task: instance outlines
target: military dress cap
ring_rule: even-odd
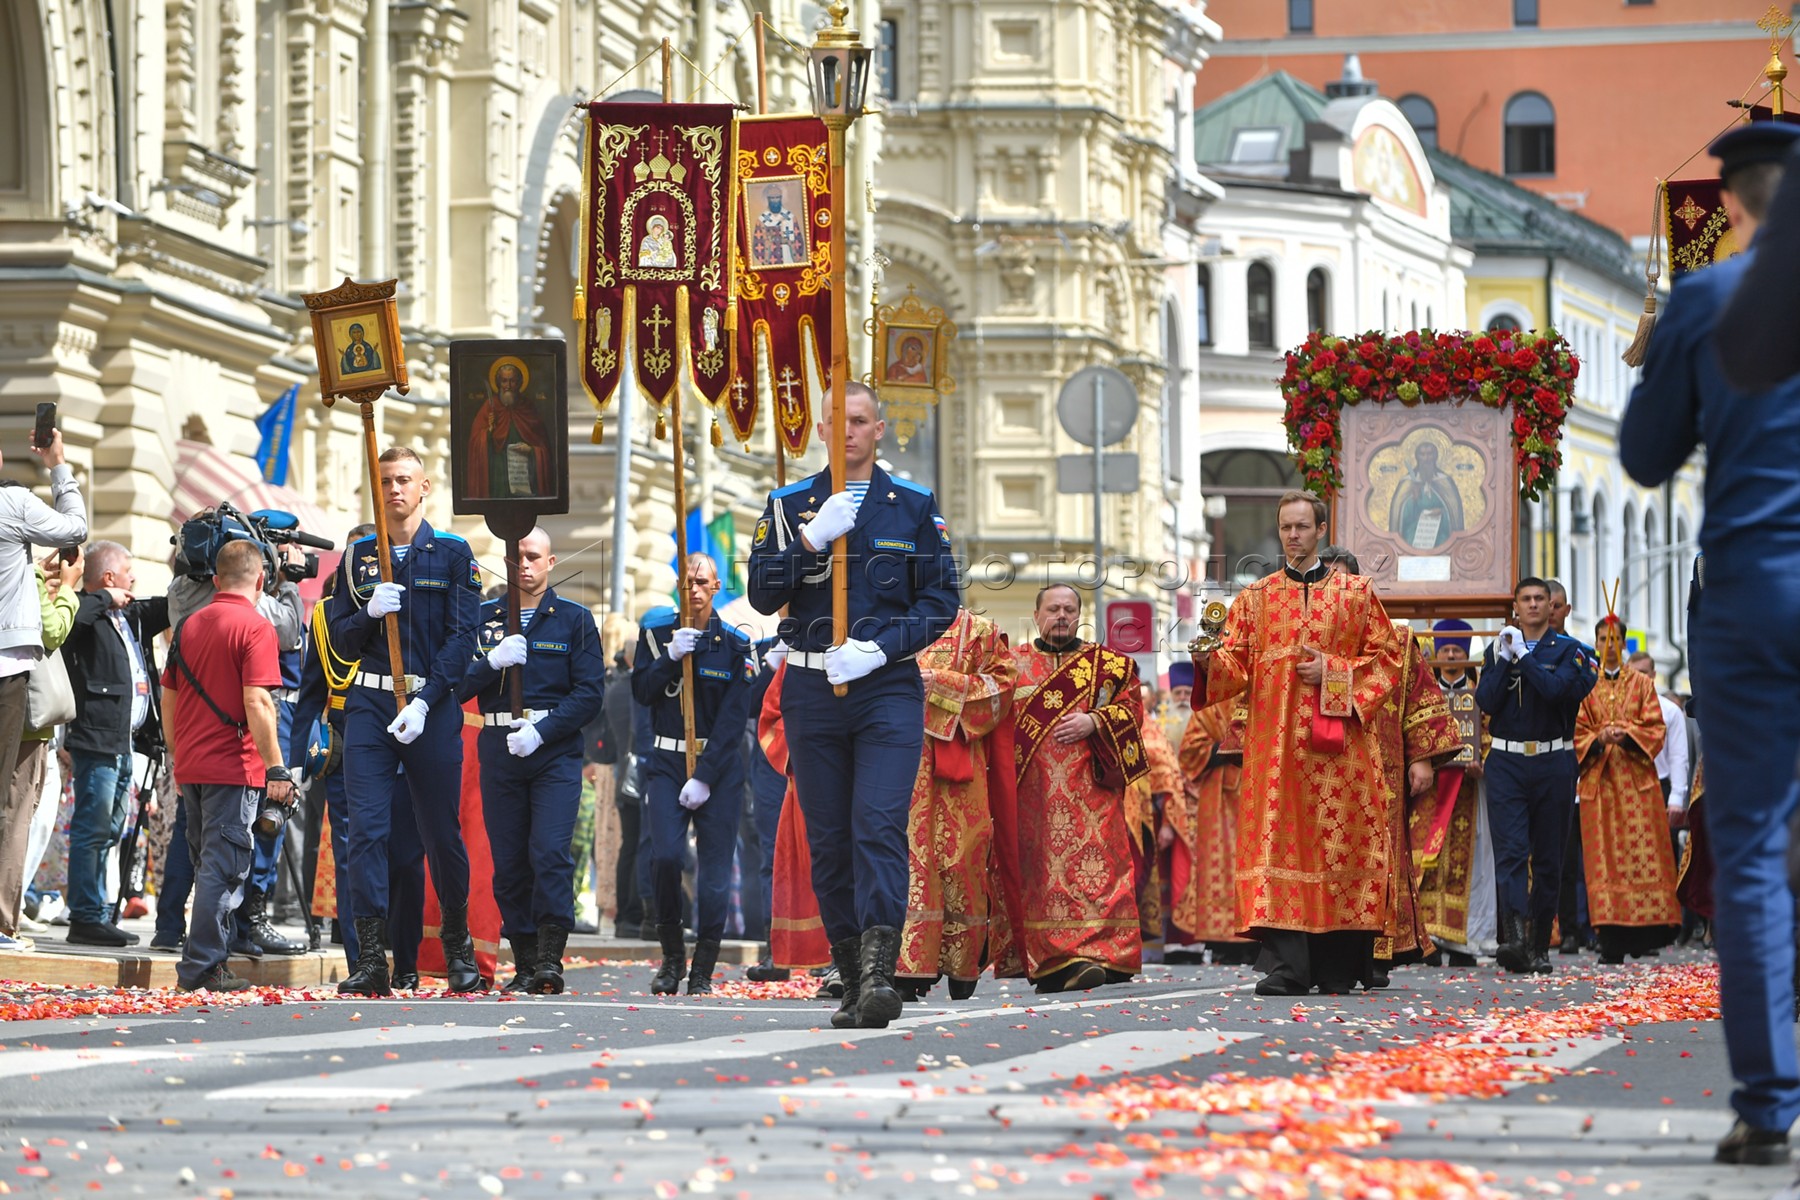
[[[1707,152],[1721,161],[1721,177],[1728,177],[1736,170],[1761,163],[1783,161],[1800,136],[1800,126],[1774,121],[1757,121],[1735,127],[1713,140]]]
[[[1461,648],[1466,655],[1470,651],[1472,628],[1466,621],[1454,618],[1447,618],[1437,622],[1433,628],[1434,637],[1439,648],[1455,645]],[[1463,636],[1453,636],[1459,633]]]

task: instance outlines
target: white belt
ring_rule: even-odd
[[[393,676],[358,672],[354,679],[355,685],[385,691],[391,691],[395,688]],[[403,676],[406,695],[416,695],[422,690],[426,682],[425,677],[411,674]]]
[[[660,736],[655,736],[654,741],[654,749],[685,754],[688,745],[684,739]],[[695,738],[695,752],[704,751],[707,740],[703,738]]]
[[[273,693],[275,699],[280,702],[291,703],[297,703],[299,694],[298,689],[291,689],[285,688],[277,690]]]
[[[827,666],[825,652],[804,652],[795,650],[788,653],[785,660],[789,665],[811,670],[824,671]]]
[[[1572,739],[1565,738],[1546,741],[1510,741],[1496,738],[1491,741],[1491,749],[1528,756],[1535,756],[1574,748]]]
[[[512,727],[519,724],[534,723],[549,715],[549,710],[535,710],[525,709],[521,717],[516,718],[509,712],[483,714],[483,725],[490,727]]]

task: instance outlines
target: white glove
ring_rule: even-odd
[[[534,723],[527,722],[513,727],[506,740],[509,753],[517,757],[528,757],[542,747],[544,743],[543,738]]]
[[[379,618],[399,612],[402,606],[402,599],[406,589],[404,585],[390,582],[383,582],[376,585],[366,605],[366,610],[369,616]]]
[[[779,669],[780,665],[790,653],[791,648],[782,640],[778,639],[765,654],[764,661],[771,670]]]
[[[852,639],[840,646],[834,647],[826,652],[826,673],[828,681],[834,685],[848,683],[867,676],[888,662],[886,654],[874,641]]]
[[[410,744],[424,732],[429,705],[421,699],[414,698],[404,707],[396,718],[387,728],[387,732],[392,733],[401,744]]]
[[[813,520],[801,526],[799,531],[809,545],[816,551],[823,551],[837,538],[849,532],[855,523],[857,515],[857,503],[848,492],[837,492],[830,496],[822,505]]]
[[[1524,652],[1524,641],[1521,630],[1509,624],[1504,626],[1500,632],[1496,651],[1497,656],[1512,661],[1517,661]]]
[[[670,660],[678,662],[693,652],[704,635],[701,629],[684,627],[676,629],[672,634],[668,649]]]
[[[678,797],[678,803],[685,809],[691,811],[697,810],[709,800],[711,789],[709,785],[695,778],[690,778],[683,786]]]
[[[496,670],[501,670],[511,667],[523,666],[527,659],[527,642],[522,634],[513,634],[505,637],[488,652],[487,659],[490,666]]]

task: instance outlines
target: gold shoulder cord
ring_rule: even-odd
[[[325,616],[325,605],[322,601],[316,603],[312,615],[312,629],[319,658],[329,689],[334,693],[341,694],[347,690],[360,664],[360,659],[350,660],[338,656],[332,646]]]

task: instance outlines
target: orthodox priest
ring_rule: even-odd
[[[1134,661],[1078,637],[1081,599],[1073,587],[1056,583],[1039,591],[1033,613],[1039,637],[1014,651],[1018,837],[1025,926],[1020,932],[1027,975],[1041,993],[1080,990],[1130,979],[1141,968],[1141,949],[1131,830],[1127,818],[1125,789],[1149,770],[1141,738],[1142,702]]]
[[[1626,958],[1650,956],[1672,941],[1680,923],[1673,849],[1667,833],[1667,813],[1654,763],[1666,733],[1653,681],[1623,666],[1623,626],[1616,616],[1608,615],[1597,626],[1595,647],[1600,661],[1600,675],[1580,707],[1575,728],[1581,837],[1590,919],[1598,937],[1602,962],[1615,965]]]
[[[1446,966],[1473,967],[1483,947],[1496,940],[1494,849],[1487,819],[1483,764],[1489,739],[1485,719],[1474,702],[1475,678],[1467,666],[1473,633],[1468,622],[1451,617],[1437,622],[1434,632],[1440,666],[1437,677],[1465,746],[1459,759],[1465,771],[1437,854],[1421,854],[1420,915],[1426,932],[1438,945]]]
[[[951,999],[968,999],[985,965],[988,951],[994,830],[989,801],[989,737],[1011,711],[1013,670],[1007,637],[994,622],[963,608],[947,632],[917,657],[925,692],[924,750],[914,784],[908,827],[910,863],[908,905],[896,978],[903,996],[918,997],[941,975],[948,976]]]
[[[1216,963],[1246,965],[1252,961],[1256,944],[1239,936],[1244,924],[1238,916],[1235,874],[1239,820],[1239,798],[1243,756],[1240,738],[1242,723],[1241,698],[1233,698],[1194,710],[1177,751],[1184,789],[1164,807],[1164,836],[1170,851],[1171,924],[1182,942],[1205,944]]]
[[[1304,995],[1314,988],[1339,995],[1374,977],[1373,953],[1394,883],[1387,788],[1376,726],[1378,714],[1398,687],[1402,644],[1366,578],[1332,573],[1317,554],[1326,516],[1325,502],[1306,492],[1291,491],[1278,503],[1278,534],[1285,560],[1281,570],[1244,588],[1232,604],[1219,650],[1195,654],[1196,669],[1205,673],[1209,705],[1244,693],[1247,711],[1237,868],[1239,921],[1261,943],[1259,995]]]

